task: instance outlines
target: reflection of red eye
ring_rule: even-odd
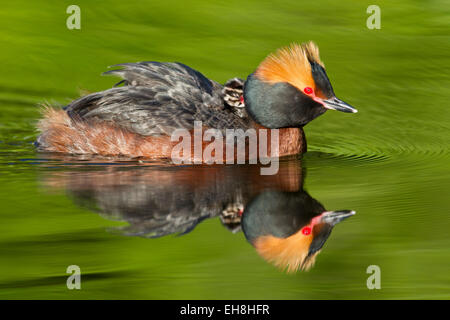
[[[302,230],[302,234],[305,235],[310,235],[312,230],[311,229],[310,227],[304,227]]]
[[[241,94],[240,98],[240,102],[243,103],[244,103],[244,98]]]
[[[305,93],[309,95],[313,93],[313,89],[310,87],[305,87],[304,90]]]

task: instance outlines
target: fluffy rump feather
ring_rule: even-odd
[[[171,147],[170,137],[164,136],[158,136],[146,137],[126,130],[106,122],[98,122],[93,125],[93,122],[71,119],[64,110],[56,110],[47,106],[42,109],[43,117],[38,124],[38,128],[41,133],[37,140],[37,146],[39,151],[52,152],[61,152],[73,154],[95,154],[107,156],[113,156],[150,157],[161,158],[170,157]]]

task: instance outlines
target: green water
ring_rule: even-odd
[[[0,298],[47,298],[70,299],[88,298],[213,299],[384,299],[405,298],[450,299],[449,249],[450,135],[450,75],[450,6],[448,1],[375,1],[381,8],[381,30],[368,30],[366,9],[373,1],[238,1],[77,1],[82,13],[81,30],[67,30],[65,10],[72,1],[4,1],[0,10],[0,57],[2,62],[0,84]],[[146,213],[139,200],[156,201],[166,211],[188,208],[192,214],[216,209],[239,189],[255,194],[278,186],[287,177],[266,181],[244,174],[253,168],[168,168],[131,162],[84,161],[36,153],[32,144],[36,136],[35,123],[39,116],[38,102],[64,104],[79,95],[80,90],[96,91],[110,87],[116,79],[99,76],[108,65],[146,60],[179,61],[189,65],[221,83],[234,76],[246,77],[266,54],[291,42],[316,40],[337,96],[358,108],[359,113],[351,115],[330,111],[305,127],[309,151],[302,159],[284,160],[282,166],[299,174],[297,190],[304,189],[328,210],[355,209],[356,215],[336,226],[310,272],[286,274],[261,258],[240,232],[232,233],[215,217],[203,219],[193,231],[182,236],[173,235],[152,239],[131,235],[129,224],[142,218],[115,201],[123,197],[125,205],[136,200],[135,207]],[[81,267],[81,290],[68,290],[66,269],[70,264]],[[381,270],[381,290],[369,290],[366,285],[368,265],[378,265]]]

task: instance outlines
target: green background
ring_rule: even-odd
[[[233,1],[48,1],[3,1],[0,13],[0,298],[47,298],[70,299],[88,298],[213,299],[407,299],[450,299],[449,207],[450,175],[450,109],[448,105],[450,78],[450,1]],[[307,175],[305,188],[329,210],[354,209],[358,214],[336,227],[311,272],[287,275],[262,260],[241,234],[230,234],[216,218],[204,221],[191,233],[182,237],[169,236],[155,240],[121,236],[106,229],[124,224],[108,220],[76,205],[61,190],[50,192],[40,181],[55,170],[68,170],[64,163],[43,160],[31,144],[36,137],[35,123],[39,116],[38,102],[64,104],[77,97],[81,90],[97,91],[110,87],[116,79],[100,76],[107,66],[119,63],[149,60],[183,62],[221,83],[235,76],[245,78],[267,54],[292,42],[316,41],[337,96],[359,109],[359,113],[352,115],[329,111],[306,127],[309,151],[303,162]],[[65,269],[71,263],[82,267],[82,290],[67,290]],[[381,9],[381,30],[370,30],[366,27],[367,7],[377,3]],[[81,7],[81,30],[68,30],[66,9],[72,3]],[[368,290],[366,268],[373,264],[381,266],[381,290]]]

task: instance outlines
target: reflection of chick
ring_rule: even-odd
[[[241,218],[243,211],[244,206],[243,205],[242,201],[236,201],[238,202],[229,203],[222,211],[220,218],[221,221],[224,226],[233,233],[237,233],[237,232],[241,231]]]
[[[295,192],[265,191],[254,198],[247,205],[242,217],[242,228],[247,239],[264,259],[289,272],[299,270],[308,270],[314,263],[317,255],[329,236],[334,225],[355,213],[351,211],[326,211],[323,206],[304,191]]]

